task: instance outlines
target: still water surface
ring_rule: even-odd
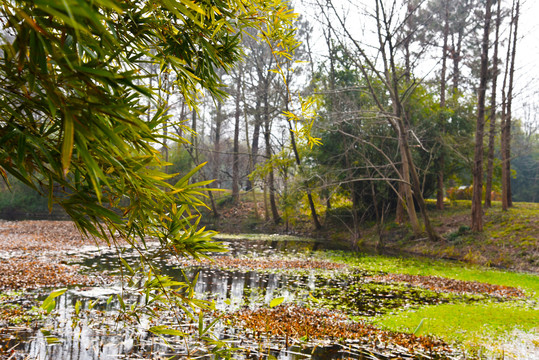
[[[153,325],[147,316],[141,316],[138,325],[128,324],[118,318],[120,304],[115,296],[125,290],[117,285],[105,288],[73,288],[57,299],[56,316],[48,320],[45,327],[49,332],[38,331],[21,334],[23,341],[19,348],[19,359],[32,359],[49,360],[62,359],[83,360],[114,359],[158,359],[209,358],[205,349],[206,344],[194,340],[174,342],[170,339],[160,339],[146,330]],[[321,287],[342,288],[351,284],[346,278],[311,271],[298,274],[255,271],[222,270],[209,267],[191,267],[182,269],[168,259],[160,258],[156,260],[165,273],[178,280],[186,278],[191,281],[198,276],[194,290],[198,299],[214,300],[216,309],[225,312],[231,312],[244,307],[254,308],[268,304],[277,297],[284,297],[284,301],[301,303],[308,300],[309,296]],[[383,359],[391,356],[369,354],[352,343],[345,346],[330,343],[326,346],[302,347],[266,342],[263,347],[238,337],[237,332],[218,322],[213,331],[214,336],[233,345],[250,348],[249,352],[236,352],[233,357],[239,359],[277,358],[285,360],[314,359]],[[276,259],[280,257],[308,257],[313,251],[323,248],[323,244],[312,241],[252,241],[235,240],[225,243],[231,251],[224,256],[241,257],[262,257]],[[105,271],[113,273],[118,271],[118,261],[115,253],[103,249],[90,252],[71,254],[74,262],[93,273]],[[131,303],[144,301],[140,295],[127,295],[127,302]],[[372,315],[376,312],[368,308],[358,308],[358,315]],[[136,256],[127,252],[122,255],[128,262],[136,260]],[[388,297],[388,294],[370,294],[371,297]],[[376,303],[375,299],[366,298],[361,302]],[[76,306],[79,301],[80,310],[77,315]]]

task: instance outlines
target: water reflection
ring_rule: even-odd
[[[140,325],[126,324],[118,317],[120,305],[116,297],[122,290],[120,286],[105,288],[71,289],[57,299],[56,316],[48,320],[44,328],[50,330],[51,337],[39,331],[32,334],[21,334],[22,344],[12,359],[25,359],[54,360],[59,359],[82,360],[144,358],[185,358],[196,353],[199,358],[210,358],[205,352],[198,350],[200,342],[175,342],[168,338],[169,343],[147,331],[153,324],[148,316],[140,314]],[[302,303],[308,301],[311,292],[324,286],[338,289],[347,286],[348,280],[336,279],[311,272],[302,274],[274,273],[251,271],[225,270],[206,267],[180,268],[164,258],[156,258],[164,273],[181,282],[186,276],[188,281],[198,278],[194,290],[197,298],[215,301],[215,309],[225,312],[232,312],[244,306],[254,308],[268,304],[277,297],[284,297],[285,302]],[[266,341],[266,350],[261,353],[259,344],[245,342],[239,338],[237,330],[228,328],[225,324],[217,323],[214,333],[218,338],[233,345],[251,349],[249,353],[243,352],[233,355],[237,359],[252,359],[267,358],[269,354],[278,359],[288,360],[311,359],[362,359],[366,354],[359,349],[345,348],[339,345],[304,348]],[[225,256],[274,256],[279,253],[293,255],[311,253],[320,247],[319,243],[311,241],[247,241],[233,240],[225,243],[232,250]],[[118,260],[114,252],[105,250],[88,254],[73,254],[74,261],[89,269],[90,273],[98,271],[118,272]],[[128,305],[145,301],[142,296],[133,293],[125,298]],[[128,251],[121,254],[127,262],[135,263],[137,255]],[[59,338],[59,343],[50,344],[53,336]],[[76,303],[80,302],[80,312],[75,311]]]
[[[114,322],[106,319],[112,319],[118,304],[112,302],[107,305],[106,298],[99,297],[94,299],[83,296],[85,294],[70,291],[58,298],[56,309],[57,316],[53,318],[47,323],[46,328],[50,328],[52,334],[61,334],[58,344],[49,344],[51,338],[40,331],[36,333],[35,337],[24,345],[24,352],[32,359],[61,359],[84,360],[111,359],[131,353],[135,347],[135,343],[141,344],[149,335],[143,330],[145,326],[137,327],[124,327],[121,322]],[[88,310],[93,303],[97,305],[96,314],[101,310],[110,312],[108,318],[99,318],[99,324],[95,323],[99,317],[76,316],[74,303],[81,300],[82,310]]]

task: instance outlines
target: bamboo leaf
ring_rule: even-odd
[[[71,115],[69,111],[64,111],[63,134],[63,138],[61,155],[62,157],[62,167],[63,175],[66,176],[69,170],[71,162],[71,158],[73,153],[74,141],[75,128],[74,119]]]
[[[280,305],[284,300],[286,298],[282,297],[279,297],[272,300],[269,305],[270,308],[273,308]]]

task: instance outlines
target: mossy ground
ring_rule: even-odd
[[[405,312],[380,316],[372,321],[373,325],[395,331],[414,332],[418,335],[434,335],[441,338],[450,343],[454,342],[461,343],[467,348],[475,352],[482,348],[495,348],[500,344],[505,342],[513,331],[517,329],[526,333],[535,334],[534,341],[538,341],[537,335],[539,320],[539,311],[537,307],[522,301],[508,303],[497,303],[447,304],[428,306]]]

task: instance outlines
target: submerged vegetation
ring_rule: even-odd
[[[55,245],[67,249],[63,256],[56,252],[43,254],[43,262],[53,257],[61,264],[69,258],[72,271],[93,272],[112,284],[105,287],[75,285],[56,299],[56,308],[48,316],[40,306],[47,293],[25,290],[3,294],[0,321],[5,326],[0,333],[0,353],[5,357],[23,358],[27,354],[47,359],[69,353],[79,343],[67,341],[66,332],[117,352],[118,356],[176,354],[182,357],[206,356],[213,351],[232,351],[233,357],[246,358],[316,354],[320,359],[330,359],[333,352],[358,359],[369,353],[377,359],[405,356],[457,359],[496,352],[496,345],[509,341],[514,332],[523,332],[519,339],[533,336],[537,322],[537,305],[539,282],[536,276],[496,270],[439,260],[369,255],[347,251],[323,250],[323,242],[278,239],[278,235],[258,240],[252,235],[243,240],[237,235],[221,241],[232,251],[209,261],[179,265],[166,258],[155,259],[172,281],[193,282],[192,290],[203,311],[193,312],[178,326],[169,319],[175,313],[158,307],[151,313],[137,313],[147,327],[135,335],[129,332],[133,319],[125,316],[135,310],[144,293],[137,283],[123,289],[125,306],[117,295],[123,290],[116,285],[121,278],[120,265],[105,246],[101,250],[81,251],[68,244],[76,244],[76,231],[58,236]],[[36,248],[24,249],[24,236],[14,236],[27,224],[11,222],[10,247],[27,253],[19,262],[38,252]],[[138,254],[125,251],[122,256],[125,262],[131,265]],[[60,276],[59,285],[69,285],[72,278]],[[63,228],[63,222],[43,222],[54,228]],[[38,239],[46,234],[28,231],[24,233]],[[129,349],[123,343],[128,336],[134,339]],[[38,327],[44,327],[47,336],[34,333]],[[189,342],[188,346],[177,338],[180,333]],[[35,353],[38,346],[48,349],[45,353]],[[538,351],[529,340],[530,351]]]

